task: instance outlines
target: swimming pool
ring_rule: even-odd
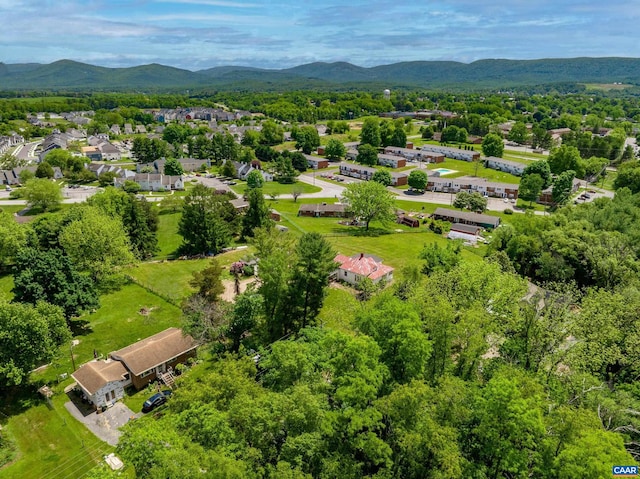
[[[438,168],[433,170],[437,172],[442,176],[450,174],[455,173],[458,171],[444,168]]]

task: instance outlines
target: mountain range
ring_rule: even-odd
[[[123,68],[108,68],[67,60],[62,60],[47,64],[28,63],[20,64],[0,64],[0,90],[133,91],[173,91],[189,89],[200,90],[269,90],[299,88],[353,88],[366,86],[396,88],[406,87],[439,88],[454,87],[499,88],[556,83],[611,83],[640,84],[640,59],[634,58],[584,58],[517,60],[489,59],[466,64],[452,61],[426,61],[404,62],[366,68],[343,62],[326,63],[317,62],[284,69],[265,69],[237,66],[223,66],[193,71],[157,64],[152,64]]]

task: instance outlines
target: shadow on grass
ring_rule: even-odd
[[[0,424],[4,424],[10,416],[19,415],[32,407],[40,403],[42,399],[37,390],[39,385],[28,383],[23,385],[5,388],[0,388]]]
[[[69,320],[69,325],[71,332],[73,336],[82,336],[87,335],[93,332],[93,331],[88,320],[80,319]]]
[[[371,225],[367,231],[364,227],[358,226],[353,226],[341,225],[340,227],[336,227],[332,228],[329,236],[341,236],[364,237],[377,237],[395,233],[392,230],[378,227],[371,227]]]

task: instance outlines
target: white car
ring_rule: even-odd
[[[509,199],[507,198],[503,198],[503,202],[508,203],[509,201]]]

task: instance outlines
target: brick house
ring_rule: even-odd
[[[195,357],[198,344],[191,336],[184,335],[181,329],[172,327],[117,351],[110,353],[107,360],[94,360],[84,364],[74,372],[72,376],[80,389],[89,401],[97,408],[103,407],[113,403],[124,396],[124,388],[132,384],[138,391],[157,378],[162,374],[172,370],[179,364],[185,363],[190,357]]]

